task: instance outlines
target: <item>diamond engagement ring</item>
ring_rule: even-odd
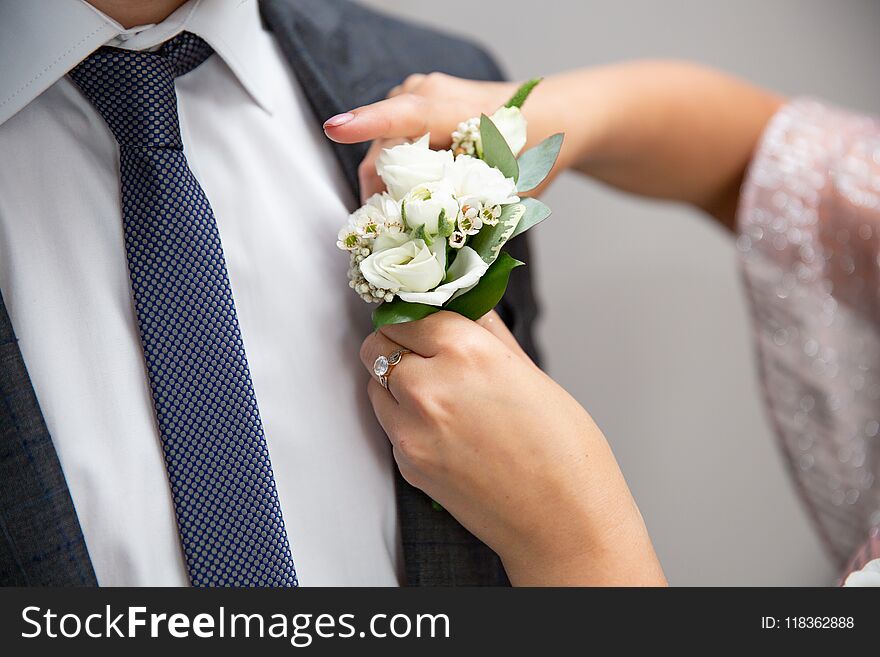
[[[393,367],[399,363],[403,355],[407,353],[412,353],[407,349],[400,349],[387,356],[380,356],[374,361],[373,372],[377,377],[380,384],[387,390],[388,388],[388,377]]]

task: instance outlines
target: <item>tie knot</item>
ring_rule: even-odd
[[[110,128],[120,146],[136,146],[156,148],[182,148],[178,118],[174,81],[177,76],[184,75],[204,61],[213,51],[203,39],[189,32],[183,32],[152,52],[134,51],[102,46],[69,73],[71,78],[102,116]]]

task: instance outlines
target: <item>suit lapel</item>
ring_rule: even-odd
[[[60,464],[37,401],[3,299],[0,295],[0,586],[93,586],[97,584],[78,520]]]
[[[261,2],[262,16],[267,26],[273,33],[305,93],[316,119],[320,121],[351,108],[352,96],[361,90],[358,68],[350,64],[348,45],[343,39],[334,39],[332,35],[340,29],[338,14],[319,3],[305,2],[297,5],[286,2]],[[345,145],[333,143],[332,147],[355,197],[358,187],[357,166],[367,148],[362,145]],[[348,62],[339,66],[328,66],[327,62]]]
[[[484,54],[473,47],[371,12],[354,4],[339,0],[262,0],[261,7],[264,22],[273,33],[304,90],[317,121],[321,122],[332,115],[384,98],[388,91],[411,73],[439,70],[473,78],[498,78],[499,72]],[[427,496],[410,485],[396,472],[396,488],[407,584],[414,586],[460,585],[506,585],[508,581],[498,556],[466,530],[446,512],[435,510]],[[356,199],[358,195],[357,168],[367,149],[366,145],[332,145]]]

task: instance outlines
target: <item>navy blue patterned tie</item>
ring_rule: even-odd
[[[209,45],[192,33],[183,33],[154,52],[137,52],[103,47],[75,68],[69,75],[104,118],[119,144],[123,225],[135,309],[185,557],[193,586],[298,586],[274,478],[232,296],[217,225],[207,198],[190,170],[182,148],[175,91],[175,77],[187,73],[213,53]]]

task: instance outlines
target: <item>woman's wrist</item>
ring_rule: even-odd
[[[666,582],[641,514],[607,443],[601,433],[597,430],[586,433],[580,442],[590,455],[583,471],[573,470],[569,479],[559,478],[554,481],[560,485],[544,488],[542,503],[535,508],[521,510],[518,518],[525,521],[515,534],[501,544],[498,550],[512,583],[517,586],[663,586]]]
[[[552,75],[538,87],[523,110],[530,123],[530,135],[539,140],[552,132],[564,131],[566,135],[557,169],[573,168],[614,187],[637,194],[691,203],[729,223],[741,178],[766,123],[785,99],[717,71],[681,61],[634,61]]]
[[[575,547],[547,546],[534,550],[526,548],[510,551],[501,555],[508,576],[513,586],[666,586],[666,580],[640,516],[628,518],[615,527],[605,529],[602,536],[583,536],[579,545]]]

